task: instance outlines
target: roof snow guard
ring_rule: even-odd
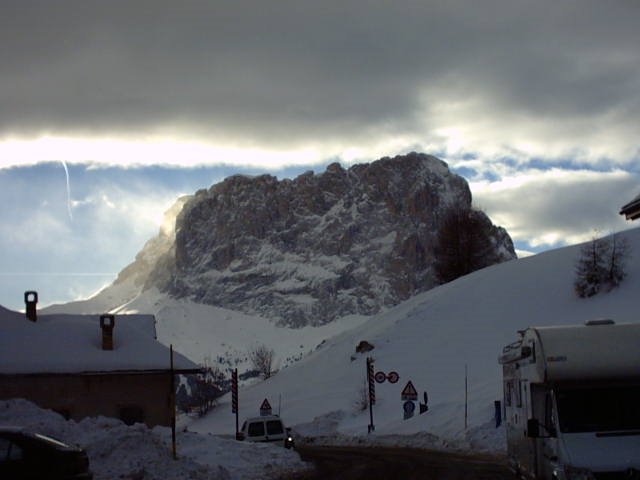
[[[634,220],[640,218],[640,194],[633,199],[633,200],[622,207],[620,211],[620,215],[625,215],[627,220]]]

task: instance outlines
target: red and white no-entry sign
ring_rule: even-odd
[[[377,383],[384,383],[387,377],[385,373],[381,371],[379,371],[375,373],[374,378]]]
[[[386,378],[387,378],[388,381],[393,384],[397,383],[399,379],[400,378],[398,373],[394,371],[390,372],[389,373]]]

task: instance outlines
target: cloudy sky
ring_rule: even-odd
[[[44,303],[86,296],[111,279],[158,229],[162,213],[178,195],[206,187],[232,173],[270,172],[282,178],[310,169],[320,171],[333,160],[347,165],[411,151],[436,154],[470,182],[475,202],[511,234],[520,250],[538,252],[633,226],[617,214],[619,207],[640,192],[640,5],[636,0],[366,1],[245,0],[225,1],[3,1],[0,22],[0,196],[3,206],[0,220],[0,305],[20,306],[24,289],[37,288]]]

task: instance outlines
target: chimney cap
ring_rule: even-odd
[[[24,296],[25,303],[31,303],[29,302],[37,303],[38,301],[38,295],[37,291],[25,291]],[[34,297],[32,299],[28,298],[30,297]]]
[[[100,326],[102,329],[107,328],[113,328],[115,324],[115,315],[111,314],[104,314],[100,316]]]

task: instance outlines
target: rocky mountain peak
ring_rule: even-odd
[[[471,194],[466,180],[449,171],[447,164],[432,156],[413,153],[346,168],[335,162],[319,175],[309,171],[293,179],[280,180],[270,175],[251,176],[235,175],[183,201],[175,223],[175,235],[164,235],[160,248],[155,248],[152,268],[145,268],[140,276],[146,288],[154,286],[174,296],[268,317],[290,326],[317,325],[351,313],[372,314],[434,286],[434,244],[443,214],[451,205],[471,206]],[[509,235],[488,220],[495,249],[488,264],[516,258]],[[136,262],[149,256],[141,252]],[[129,271],[137,271],[134,262]]]

